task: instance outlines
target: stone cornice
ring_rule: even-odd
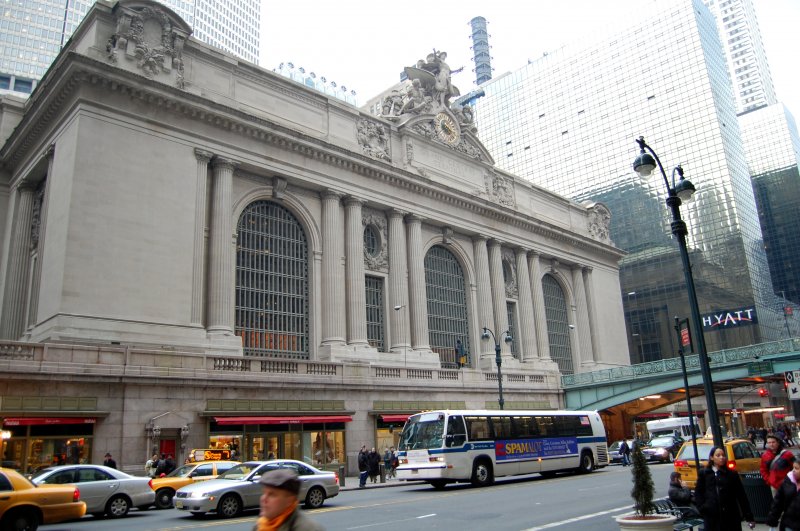
[[[626,253],[610,245],[566,231],[557,226],[496,204],[486,199],[427,180],[422,181],[412,173],[339,146],[334,145],[273,122],[156,81],[135,73],[119,69],[102,62],[74,52],[68,52],[69,60],[62,58],[49,76],[51,94],[46,97],[39,97],[26,111],[26,116],[0,151],[0,166],[14,167],[24,158],[60,113],[65,112],[64,104],[80,84],[101,85],[106,89],[146,102],[153,107],[211,124],[227,131],[260,140],[278,149],[299,154],[332,166],[384,182],[394,187],[425,196],[450,205],[455,209],[472,212],[551,240],[596,253],[615,259],[621,258]],[[426,219],[439,222],[427,212]]]

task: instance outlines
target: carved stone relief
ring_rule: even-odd
[[[509,178],[499,175],[493,171],[489,170],[485,174],[486,191],[490,199],[495,202],[505,206],[514,207],[515,205],[513,186],[513,181]]]
[[[589,210],[588,232],[594,238],[603,242],[610,243],[610,232],[609,228],[610,224],[611,216],[610,210],[606,206],[601,203],[595,203]]]
[[[34,195],[31,224],[30,245],[31,250],[38,248],[41,226],[41,216],[45,190],[46,180],[43,180],[39,185]]]
[[[365,246],[364,253],[364,262],[366,270],[388,273],[388,246],[387,229],[388,225],[385,214],[382,212],[366,208],[362,209],[362,224],[365,231],[368,227],[372,227],[377,235],[379,240],[378,250],[373,254],[368,251]]]
[[[502,249],[502,259],[506,296],[510,298],[518,298],[518,288],[517,275],[515,261],[515,257],[513,251],[506,249]]]
[[[381,160],[391,161],[391,156],[390,133],[385,126],[366,119],[360,119],[357,123],[357,136],[359,143],[364,153],[369,156]]]

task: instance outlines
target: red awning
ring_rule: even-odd
[[[385,422],[393,423],[395,422],[399,423],[400,422],[406,422],[411,415],[412,414],[394,414],[392,415],[381,415],[381,419]]]
[[[249,425],[268,424],[298,424],[321,423],[335,423],[348,422],[352,421],[352,417],[348,415],[339,415],[337,416],[329,415],[327,416],[271,416],[225,417],[215,417],[215,421],[221,425],[238,425],[245,424]]]
[[[25,417],[21,418],[3,418],[3,426],[18,426],[41,425],[56,425],[79,424],[96,424],[96,418],[74,417]]]

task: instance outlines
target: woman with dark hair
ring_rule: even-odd
[[[727,456],[724,448],[714,446],[710,453],[707,466],[699,471],[695,491],[695,503],[703,518],[705,531],[724,531],[741,530],[741,523],[743,516],[752,530],[755,526],[754,519],[740,478],[737,472],[727,468]]]

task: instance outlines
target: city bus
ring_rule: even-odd
[[[589,474],[593,469],[609,465],[606,434],[599,414],[595,411],[561,411],[443,410],[423,412],[409,417],[401,433],[398,449],[399,464],[396,470],[398,480],[427,480],[435,489],[443,489],[448,483],[469,482],[476,486],[490,486],[497,477],[536,473],[549,477],[560,471],[575,471]]]
[[[692,421],[687,417],[671,417],[669,418],[659,419],[646,422],[646,426],[651,439],[663,435],[677,435],[684,439],[692,437]],[[696,436],[702,436],[702,432],[700,428],[698,417],[694,415],[694,431]]]

